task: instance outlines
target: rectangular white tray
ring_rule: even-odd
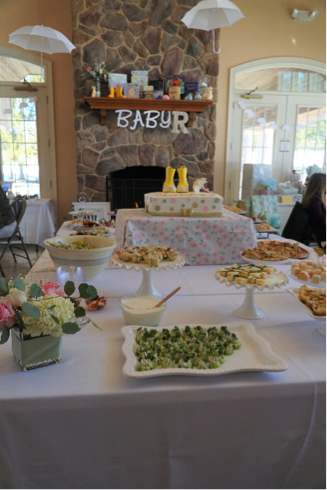
[[[307,313],[314,319],[321,322],[326,322],[326,316],[316,316],[310,308],[300,300],[299,295],[299,288],[287,288],[287,290],[302,307],[306,309]],[[313,289],[315,289],[313,285],[311,285],[307,287],[309,287]]]
[[[277,372],[286,370],[288,366],[285,361],[274,353],[271,348],[269,343],[258,334],[251,323],[243,322],[230,323],[215,325],[218,329],[225,324],[231,332],[235,333],[242,343],[242,347],[231,356],[226,356],[228,360],[219,368],[206,370],[179,368],[157,369],[149,371],[136,371],[137,360],[133,350],[135,345],[135,333],[140,326],[126,326],[121,329],[125,339],[122,349],[126,359],[123,372],[126,376],[136,378],[146,378],[171,375],[202,376],[214,376],[244,371],[266,371]],[[170,330],[175,326],[163,327],[142,327],[149,329],[155,328],[161,332],[165,327]],[[207,329],[213,325],[202,325],[202,328]],[[182,329],[187,325],[177,325]],[[189,324],[190,328],[197,326]]]

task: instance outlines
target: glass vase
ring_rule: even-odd
[[[62,357],[61,348],[61,343],[62,339],[60,335],[59,337],[46,336],[24,339],[20,331],[13,329],[11,333],[12,343],[12,349],[13,355],[18,364],[22,367],[23,371],[29,370],[61,362]]]
[[[199,87],[199,91],[201,95],[203,100],[205,100],[207,95],[208,87],[208,81],[207,77],[203,77],[201,80]]]
[[[97,77],[96,80],[96,97],[101,97],[101,82],[100,77]]]

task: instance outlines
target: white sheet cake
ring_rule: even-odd
[[[145,210],[149,215],[160,216],[211,216],[213,217],[222,216],[223,212],[223,197],[217,194],[204,192],[200,193],[191,192],[185,193],[174,193],[155,192],[151,193],[145,194]]]

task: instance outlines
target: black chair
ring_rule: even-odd
[[[25,213],[26,207],[26,199],[18,199],[11,202],[11,207],[15,216],[16,222],[16,226],[11,236],[0,239],[0,245],[5,245],[5,246],[0,256],[0,262],[2,259],[8,247],[9,247],[15,262],[17,262],[16,257],[20,257],[28,260],[30,266],[32,269],[32,264],[30,259],[22,236],[20,230],[19,226],[23,217]],[[4,274],[0,263],[0,271],[4,277]],[[14,250],[18,250],[20,253],[18,253]],[[24,255],[20,254],[22,253],[23,251]]]
[[[309,215],[300,202],[296,202],[282,233],[282,237],[293,240],[297,241],[306,245],[310,245],[312,242],[316,242],[313,232],[313,230],[309,222]]]

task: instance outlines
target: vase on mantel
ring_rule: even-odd
[[[11,335],[12,341],[12,349],[13,355],[18,364],[22,367],[23,371],[29,370],[61,362],[62,357],[61,346],[62,336],[54,337],[49,335],[37,337],[31,337],[25,338],[19,330],[14,328]]]
[[[101,97],[101,82],[100,77],[97,77],[96,80],[96,97]]]

